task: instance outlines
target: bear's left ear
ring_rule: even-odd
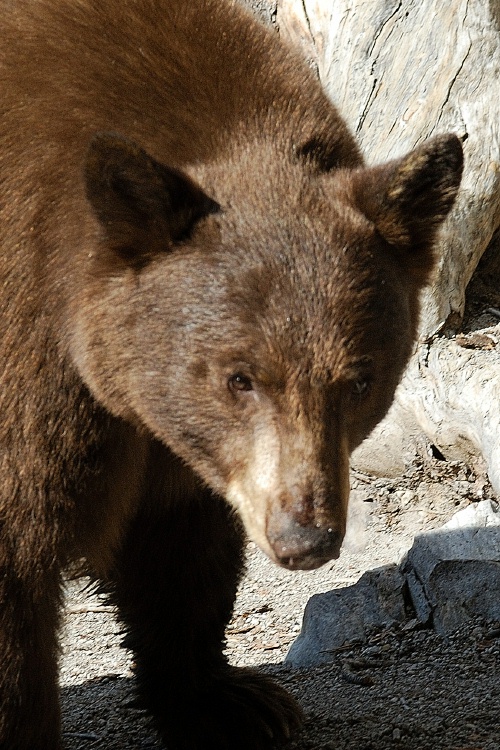
[[[463,167],[463,154],[461,142],[457,136],[449,134],[430,139],[399,160],[375,167],[356,170],[353,175],[354,202],[373,223],[385,240],[403,256],[405,265],[419,281],[424,282],[433,266],[433,245],[437,231],[451,209],[459,189]]]
[[[108,246],[122,258],[132,264],[142,263],[158,252],[169,248],[172,244],[185,238],[202,217],[219,210],[218,204],[212,200],[188,177],[178,170],[166,167],[155,160],[136,144],[120,136],[108,132],[95,135],[89,146],[85,168],[86,195],[101,225]]]

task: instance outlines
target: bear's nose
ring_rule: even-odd
[[[292,520],[286,528],[282,528],[278,535],[268,532],[268,539],[278,564],[291,570],[309,570],[317,568],[329,561],[339,557],[341,545],[345,534],[331,527],[301,526]]]

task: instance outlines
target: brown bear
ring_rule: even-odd
[[[246,533],[279,565],[310,570],[338,556],[346,521],[349,455],[385,414],[410,353],[417,326],[419,292],[432,271],[434,238],[458,191],[462,166],[461,143],[451,134],[431,140],[404,157],[381,166],[366,167],[355,142],[306,64],[234,1],[219,0],[0,0],[2,23],[0,66],[1,487],[0,516],[0,749],[4,750],[57,750],[61,745],[57,682],[57,645],[62,573],[78,561],[100,583],[115,604],[135,660],[139,695],[169,749],[257,750],[281,742],[300,722],[300,711],[291,697],[265,676],[229,666],[223,654],[223,641],[241,571]]]

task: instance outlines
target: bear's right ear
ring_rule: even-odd
[[[141,264],[157,253],[169,249],[173,244],[187,237],[197,222],[206,215],[217,212],[220,206],[212,200],[188,177],[178,170],[166,167],[155,160],[136,144],[120,136],[109,133],[98,133],[91,142],[85,166],[86,195],[101,225],[107,245],[122,258],[132,264]]]
[[[355,170],[352,176],[355,203],[373,223],[380,234],[396,252],[408,271],[420,285],[425,282],[433,265],[433,246],[436,233],[452,207],[459,189],[463,166],[463,153],[460,138],[451,134],[436,137],[425,142],[401,159],[377,166]]]

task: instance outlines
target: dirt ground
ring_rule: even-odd
[[[340,559],[317,571],[291,573],[275,566],[250,543],[248,547],[248,565],[227,635],[227,654],[234,665],[252,665],[272,674],[296,696],[307,715],[303,732],[289,743],[288,750],[396,750],[500,750],[500,622],[474,622],[445,641],[430,630],[420,629],[410,617],[406,625],[371,633],[365,643],[349,643],[332,655],[332,663],[326,667],[304,670],[290,669],[281,664],[301,625],[304,606],[311,595],[354,583],[365,570],[399,561],[416,532],[441,525],[459,509],[493,495],[485,475],[462,464],[435,459],[430,448],[422,460],[397,481],[352,474],[352,516],[348,538]],[[150,750],[162,748],[144,715],[129,705],[134,692],[129,655],[119,647],[118,627],[108,607],[95,596],[86,596],[81,583],[68,586],[68,600],[61,669],[62,701],[66,750]]]

